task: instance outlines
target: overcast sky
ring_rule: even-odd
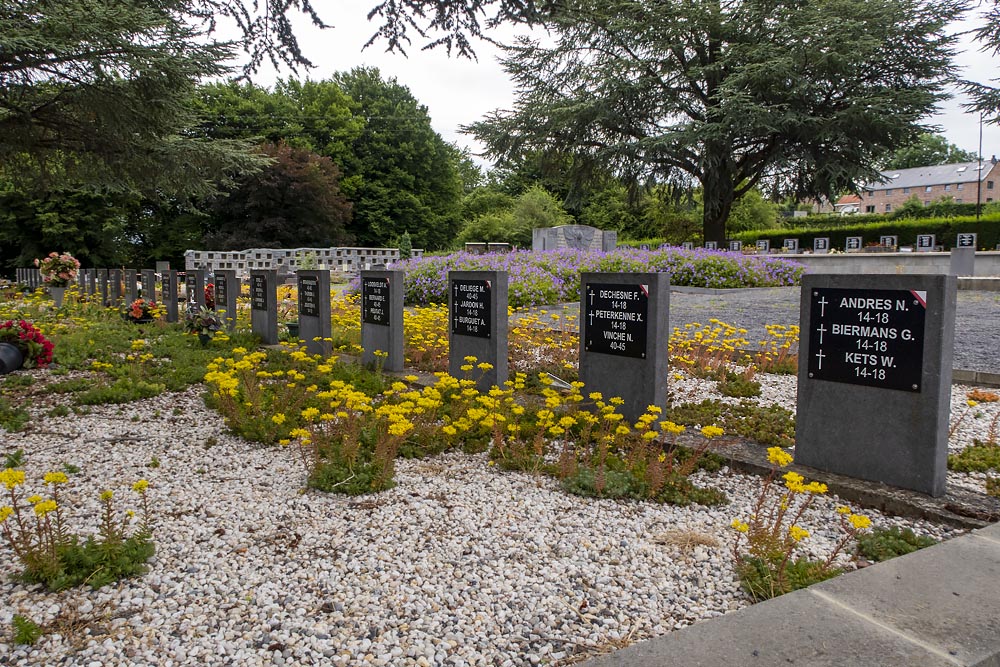
[[[336,27],[328,30],[317,30],[303,20],[297,21],[297,32],[304,52],[317,66],[304,76],[318,80],[360,66],[378,67],[385,79],[395,77],[400,84],[407,86],[418,101],[427,107],[434,127],[447,140],[478,153],[483,148],[471,138],[458,132],[460,126],[474,122],[492,110],[511,108],[514,99],[512,85],[497,61],[498,50],[486,42],[476,43],[478,61],[448,56],[444,50],[420,51],[418,40],[407,56],[387,53],[383,42],[362,50],[363,45],[375,31],[376,25],[367,22],[366,15],[375,1],[348,0],[335,3],[336,9],[324,11],[323,18]],[[962,97],[943,104],[941,111],[928,122],[938,125],[949,141],[964,149],[974,152],[978,151],[979,133],[978,117],[961,110]],[[958,60],[965,78],[984,81],[996,76],[994,60],[966,41]],[[983,129],[983,155],[986,160],[993,154],[1000,156],[1000,127],[987,125]],[[271,70],[264,70],[254,78],[256,83],[271,86],[277,75]],[[508,27],[501,35],[509,38],[515,33]]]

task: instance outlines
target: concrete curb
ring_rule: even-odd
[[[792,664],[821,667],[898,667],[925,666],[1000,667],[1000,523],[923,550],[888,561],[716,618],[626,648],[582,663],[586,667],[706,667],[754,665],[762,667]]]

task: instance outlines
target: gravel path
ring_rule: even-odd
[[[770,324],[795,325],[799,324],[799,309],[800,287],[731,290],[721,294],[683,291],[672,291],[670,297],[670,325],[674,328],[695,321],[706,325],[712,317],[733,326],[749,330],[747,337],[752,343],[766,338],[765,326]],[[960,290],[957,298],[955,342],[953,368],[958,369],[1000,373],[1000,292]],[[546,308],[550,312],[560,310],[566,313],[579,313],[578,303]]]
[[[157,517],[156,550],[149,574],[95,591],[79,588],[54,594],[10,581],[19,568],[7,544],[0,545],[0,661],[4,665],[410,665],[472,666],[561,665],[748,605],[734,578],[730,547],[732,518],[748,516],[761,479],[728,471],[695,476],[697,482],[723,488],[733,501],[725,507],[678,507],[567,496],[551,478],[499,471],[483,456],[448,454],[429,460],[399,461],[396,487],[373,497],[353,498],[302,490],[304,473],[292,450],[258,446],[226,433],[220,418],[201,403],[200,388],[121,406],[97,406],[89,415],[45,416],[52,406],[35,404],[30,429],[6,441],[25,450],[27,476],[41,492],[40,475],[69,463],[80,467],[68,488],[73,529],[92,528],[100,490],[111,487],[125,501],[132,481],[148,477]],[[836,538],[835,497],[821,497],[800,523],[812,534],[804,544],[806,552],[824,558]],[[8,629],[16,612],[44,626],[45,634],[34,647],[12,645]],[[954,448],[967,445],[1000,410],[994,402],[956,428]],[[767,375],[762,402],[788,404],[795,394],[794,378]],[[946,527],[868,512],[877,526],[912,526],[917,532],[945,538],[956,533]],[[673,383],[679,399],[698,401],[712,393],[713,383],[686,377]],[[959,409],[968,388],[954,387],[953,404]],[[48,371],[30,371],[40,383],[49,380]]]

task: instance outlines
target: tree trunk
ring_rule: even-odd
[[[726,249],[726,225],[734,200],[734,192],[735,188],[731,178],[720,170],[707,170],[702,179],[703,191],[703,233],[705,241],[717,241],[719,249]]]

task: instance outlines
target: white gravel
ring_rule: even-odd
[[[748,515],[761,480],[726,470],[694,479],[724,489],[733,503],[720,508],[662,506],[646,503],[592,500],[567,495],[549,478],[500,471],[483,456],[448,454],[431,460],[398,462],[396,488],[376,496],[357,498],[303,491],[304,472],[291,451],[258,446],[227,434],[219,417],[204,407],[197,388],[124,406],[99,406],[88,415],[35,418],[29,433],[5,436],[5,448],[24,448],[28,478],[41,490],[40,475],[70,462],[82,470],[71,477],[72,527],[96,516],[99,490],[111,488],[128,500],[132,481],[149,478],[157,515],[156,552],[148,575],[99,589],[78,588],[56,594],[9,581],[20,568],[7,544],[0,547],[0,665],[511,665],[564,664],[748,605],[733,576],[730,521]],[[803,543],[805,552],[824,558],[837,538],[834,497],[820,498],[801,524],[813,534]],[[13,645],[9,629],[15,612],[45,626],[46,634],[32,647]],[[982,418],[966,417],[955,431],[955,448],[980,436],[1000,404],[980,404]],[[794,377],[765,376],[765,401],[794,406]],[[941,538],[957,534],[947,527],[867,513],[878,526],[901,525]],[[711,383],[689,379],[672,382],[676,400],[701,400]],[[685,534],[716,544],[675,546]],[[963,405],[968,388],[955,387],[955,400]]]

